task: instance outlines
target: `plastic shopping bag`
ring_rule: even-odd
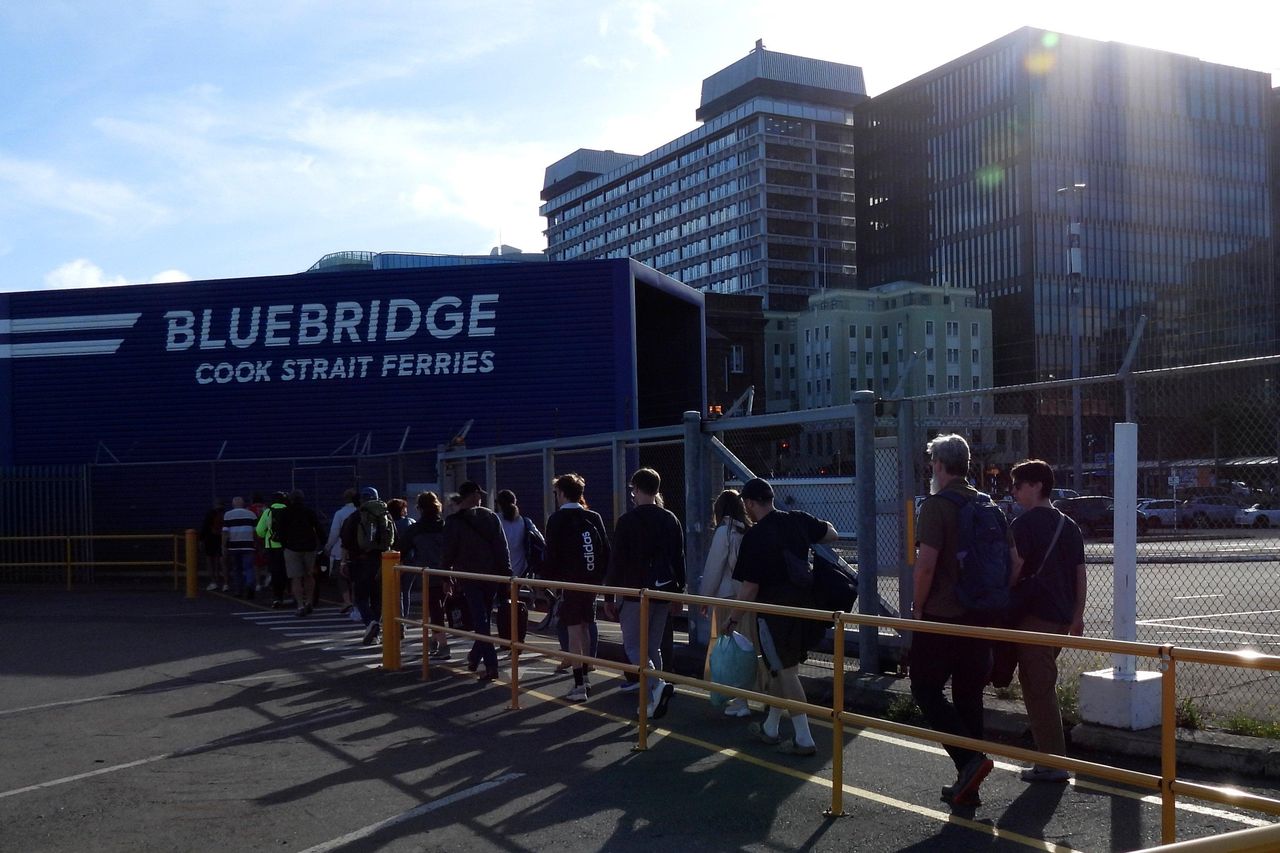
[[[710,658],[710,668],[711,680],[716,683],[741,689],[751,689],[755,684],[757,669],[757,653],[749,641],[741,633],[734,633],[720,636],[712,650]],[[713,706],[719,708],[726,704],[731,697],[712,691],[709,696]]]

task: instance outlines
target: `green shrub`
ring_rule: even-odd
[[[892,721],[905,724],[916,725],[922,724],[924,720],[923,714],[915,701],[910,696],[897,696],[890,703],[885,714],[886,718]]]
[[[1280,722],[1266,722],[1238,714],[1228,718],[1225,724],[1225,729],[1228,733],[1280,740]]]
[[[1176,714],[1176,727],[1192,730],[1200,730],[1204,728],[1205,722],[1203,714],[1194,701],[1192,697],[1186,697],[1178,704]]]

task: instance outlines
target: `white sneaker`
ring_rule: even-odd
[[[587,700],[589,695],[589,688],[584,684],[582,685],[575,685],[565,696],[565,700],[573,702],[582,702]]]
[[[674,693],[675,686],[661,679],[656,679],[647,710],[647,718],[655,721],[665,716],[669,702]]]
[[[625,681],[620,685],[618,689],[620,693],[629,694],[638,692],[639,688],[639,680],[635,681]]]
[[[221,592],[225,593],[229,593],[230,591],[230,586],[228,585],[223,585],[221,588]]]
[[[219,588],[218,584],[216,582],[206,585],[206,591],[217,591]]]
[[[735,699],[730,701],[724,708],[724,715],[728,717],[749,717],[752,713],[749,707],[745,701]]]

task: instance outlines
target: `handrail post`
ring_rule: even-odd
[[[519,603],[517,578],[513,576],[509,584],[509,604],[508,608],[510,644],[509,648],[510,662],[510,688],[511,696],[507,710],[519,710],[519,645],[520,641],[518,632],[519,618],[518,609]]]
[[[430,638],[431,633],[427,626],[430,619],[430,577],[427,568],[421,576],[421,588],[422,640],[421,678],[424,682],[429,679]]]
[[[401,652],[399,610],[399,573],[395,570],[400,558],[400,553],[396,551],[386,551],[381,556],[381,616],[382,666],[385,671],[399,671],[401,667]]]
[[[647,740],[648,728],[647,707],[649,703],[649,686],[648,682],[649,666],[648,654],[649,642],[649,600],[647,590],[641,589],[640,593],[639,606],[639,650],[640,660],[636,662],[639,666],[638,713],[638,742],[633,750],[640,751],[647,750]],[[619,619],[621,619],[622,602],[619,602]]]
[[[1176,779],[1176,669],[1173,645],[1166,644],[1161,649],[1160,658],[1163,671],[1162,688],[1161,765],[1161,830],[1162,844],[1173,844],[1176,839],[1176,799],[1172,784]]]
[[[843,722],[841,716],[844,709],[845,626],[839,613],[834,613],[833,671],[832,702],[832,799],[830,808],[826,812],[827,817],[839,817],[844,815],[843,804]]]
[[[66,581],[67,591],[70,592],[72,588],[72,541],[70,535],[65,538],[65,561]]]
[[[191,600],[197,598],[199,557],[197,531],[193,529],[186,529],[185,534],[186,578],[186,599]],[[175,536],[175,551],[177,539]]]

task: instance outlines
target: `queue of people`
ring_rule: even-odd
[[[250,598],[270,587],[276,608],[290,591],[299,617],[312,613],[319,593],[318,567],[330,566],[343,608],[366,627],[362,643],[375,644],[382,630],[381,553],[397,547],[403,564],[500,577],[540,577],[576,585],[554,597],[547,621],[557,621],[563,650],[580,658],[597,657],[599,586],[636,592],[604,596],[603,614],[620,622],[624,653],[629,663],[664,670],[663,638],[680,606],[651,606],[642,632],[640,590],[680,592],[686,589],[684,528],[663,503],[660,473],[641,467],[630,478],[631,509],[618,517],[612,531],[586,501],[586,480],[576,472],[558,475],[551,484],[555,502],[544,531],[521,511],[514,491],[499,491],[496,513],[487,508],[487,490],[470,480],[445,499],[426,491],[414,499],[415,519],[403,497],[383,502],[374,487],[348,490],[327,529],[300,491],[210,509],[199,534],[212,589]],[[1004,510],[969,484],[970,448],[960,435],[939,435],[926,446],[932,474],[930,496],[920,504],[912,618],[935,623],[1008,627],[1067,635],[1082,634],[1086,583],[1082,538],[1075,524],[1051,505],[1054,470],[1042,460],[1028,460],[1011,469],[1018,515],[1008,524]],[[740,634],[740,645],[758,656],[754,690],[787,700],[806,701],[798,668],[823,640],[825,623],[760,613],[740,605],[746,601],[812,608],[814,595],[804,581],[812,547],[838,538],[832,523],[803,512],[778,509],[771,484],[758,477],[718,495],[711,510],[714,532],[696,593],[724,601],[703,611],[720,635]],[[929,726],[939,731],[982,739],[984,687],[994,679],[1010,680],[1017,669],[1037,750],[1063,755],[1065,746],[1056,690],[1058,647],[1025,645],[996,649],[1004,665],[993,668],[993,644],[921,630],[914,632],[909,657],[911,691]],[[513,606],[504,583],[429,577],[429,622],[444,626],[451,606],[471,633],[490,636],[495,606]],[[749,722],[745,733],[787,755],[805,757],[818,751],[807,718],[768,703],[764,719]],[[993,761],[978,751],[946,746],[957,777],[939,796],[955,808],[975,808]],[[499,678],[499,658],[493,643],[477,638],[466,652],[467,667],[483,683]],[[572,669],[566,701],[585,702],[592,696],[589,665],[579,659],[557,670]],[[663,718],[675,693],[674,685],[653,676],[646,706],[650,719]],[[1022,771],[1027,782],[1063,783],[1067,772],[1038,764]],[[408,617],[420,575],[401,573],[399,615]],[[433,661],[452,659],[448,632],[435,630],[425,651]],[[752,717],[751,705],[734,698],[723,709],[728,718]],[[634,692],[639,686],[634,677],[621,681],[620,692]]]

